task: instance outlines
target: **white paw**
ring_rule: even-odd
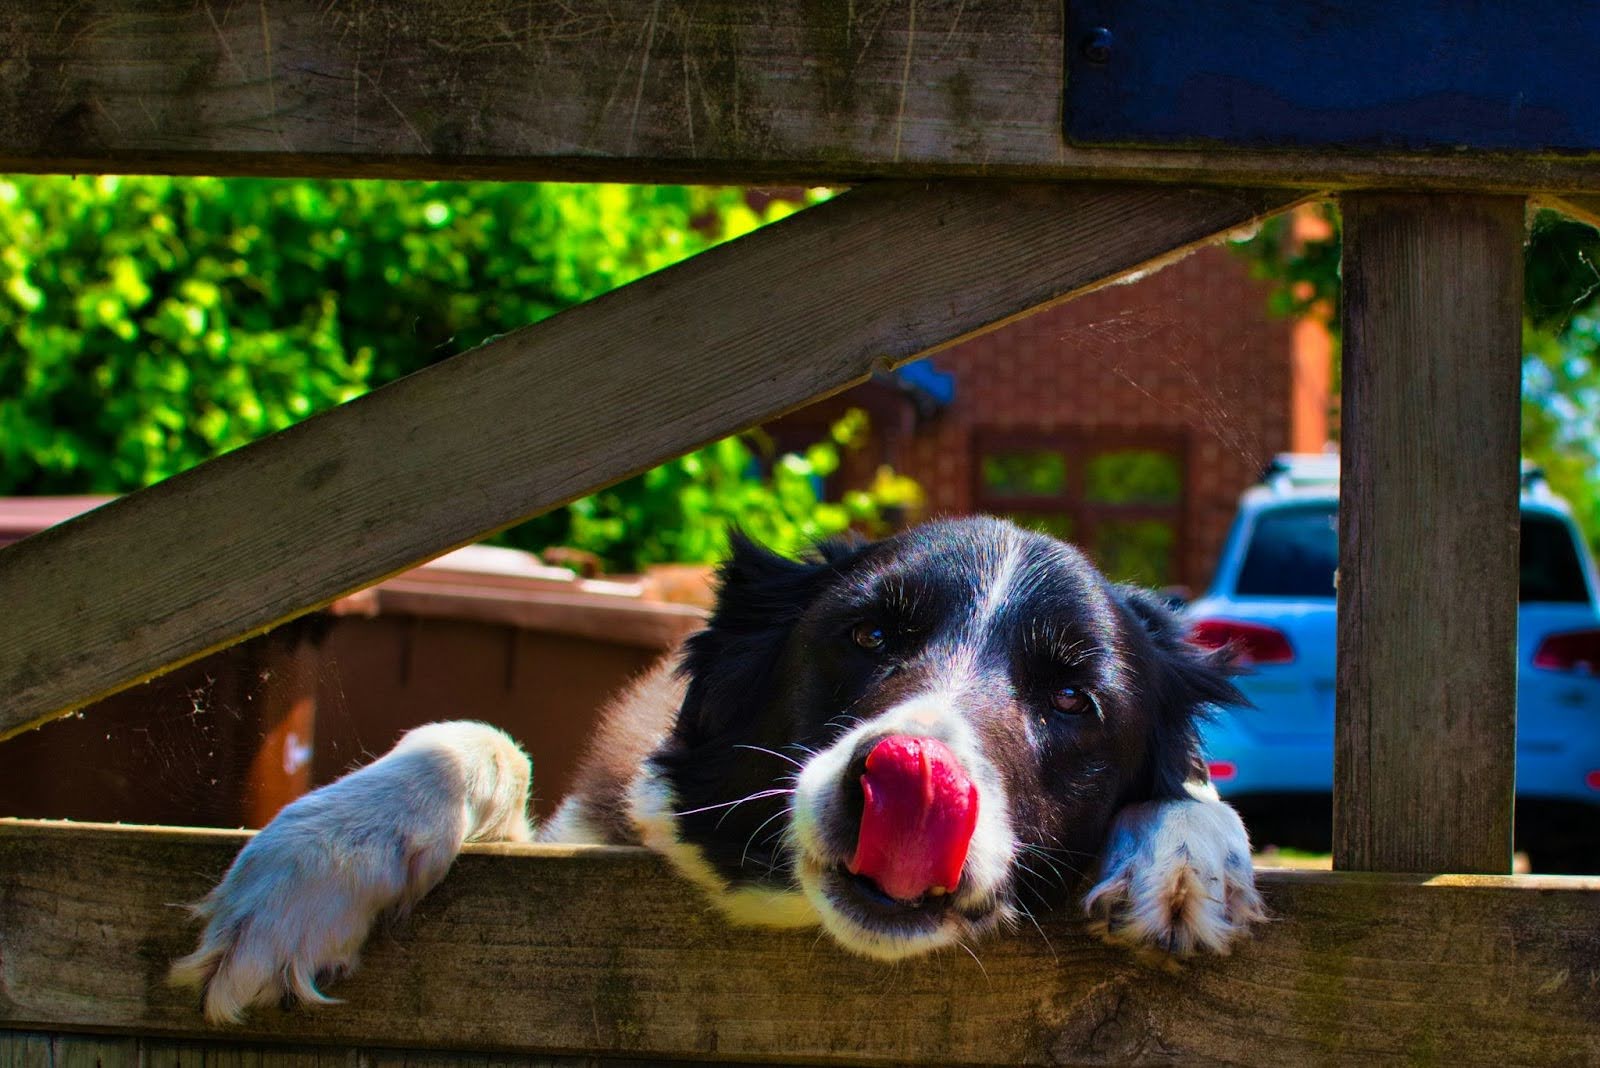
[[[1267,915],[1254,883],[1248,835],[1237,813],[1208,787],[1191,787],[1191,798],[1132,804],[1117,814],[1103,857],[1099,880],[1083,901],[1093,930],[1101,939],[1141,951],[1156,951],[1170,958],[1183,958],[1201,952],[1225,954]]]
[[[207,923],[197,950],[172,965],[170,982],[203,989],[205,1016],[214,1023],[237,1022],[248,1008],[290,1000],[330,1003],[317,984],[353,970],[371,923],[383,912],[406,909],[442,879],[467,838],[528,839],[524,808],[528,782],[527,758],[503,734],[478,724],[438,724],[412,731],[386,757],[292,803],[246,845],[216,888],[192,910]]]

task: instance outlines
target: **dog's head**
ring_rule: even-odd
[[[1196,722],[1208,704],[1238,702],[1224,659],[1188,646],[1166,606],[1142,591],[1110,584],[1075,548],[998,520],[971,519],[934,523],[876,544],[823,546],[812,559],[792,562],[739,538],[724,569],[718,604],[707,628],[691,639],[685,657],[686,697],[671,738],[651,760],[658,816],[669,817],[679,865],[745,908],[815,918],[847,948],[876,957],[897,958],[955,942],[1012,918],[1033,899],[1058,902],[1091,866],[1117,809],[1135,801],[1177,796],[1198,765]]]

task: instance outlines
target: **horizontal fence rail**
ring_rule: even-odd
[[[451,874],[395,931],[375,935],[358,974],[331,989],[347,1003],[313,1011],[257,1011],[240,1028],[219,1031],[204,1024],[194,994],[163,985],[166,963],[192,946],[197,930],[178,904],[199,898],[224,869],[245,837],[238,833],[0,821],[0,1027],[17,1031],[92,1031],[295,1045],[338,1045],[848,1063],[1070,1063],[1202,1061],[1239,1064],[1432,1062],[1594,1064],[1600,1055],[1600,878],[1267,872],[1260,881],[1275,919],[1230,958],[1199,961],[1172,973],[1135,965],[1125,954],[1091,941],[1072,917],[1050,917],[974,947],[977,961],[957,950],[892,967],[850,956],[816,934],[731,928],[650,852],[596,847],[470,847]],[[0,1031],[0,1049],[43,1040]]]
[[[474,1068],[660,1068],[660,1060],[606,1057],[602,1062],[591,1056],[462,1053],[378,1047],[322,1047],[60,1032],[0,1032],[0,1067],[13,1068],[160,1068],[442,1068],[459,1065]]]
[[[184,0],[0,0],[0,150],[0,170],[655,181],[798,182],[966,176],[1146,180],[1265,185],[1600,192],[1600,160],[1592,153],[1565,154],[1237,149],[1084,147],[1067,142],[1064,102],[1071,69],[1099,79],[1122,69],[1115,17],[1105,62],[1095,62],[1093,41],[1069,39],[1059,0],[899,0],[870,4],[795,4],[780,0],[618,0],[602,5],[424,0],[375,5],[279,0],[254,4]],[[1341,85],[1353,58],[1315,47],[1293,15],[1304,6],[1279,3],[1240,8],[1255,35],[1232,46],[1276,58],[1298,84]],[[1431,35],[1430,5],[1382,12],[1384,37]],[[1270,89],[1248,84],[1231,114],[1258,100],[1282,110]],[[1111,102],[1147,89],[1137,70],[1122,74]],[[1589,68],[1565,71],[1580,102]],[[1310,116],[1339,120],[1347,111],[1335,101]],[[1425,94],[1407,103],[1426,112],[1441,106]]]
[[[58,715],[717,438],[755,425],[882,370],[1133,272],[1298,201],[1287,191],[950,182],[865,186],[424,371],[0,551],[0,739]]]

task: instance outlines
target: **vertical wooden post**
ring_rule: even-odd
[[[1514,783],[1519,514],[1519,409],[1524,201],[1516,197],[1359,193],[1344,196],[1344,326],[1337,711],[1334,793],[1334,864],[1348,870],[1503,872],[1510,871]]]

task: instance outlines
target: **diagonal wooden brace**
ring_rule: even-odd
[[[33,726],[541,512],[1029,311],[1127,275],[1304,199],[1298,192],[951,182],[870,185],[419,373],[0,552],[0,739]]]

